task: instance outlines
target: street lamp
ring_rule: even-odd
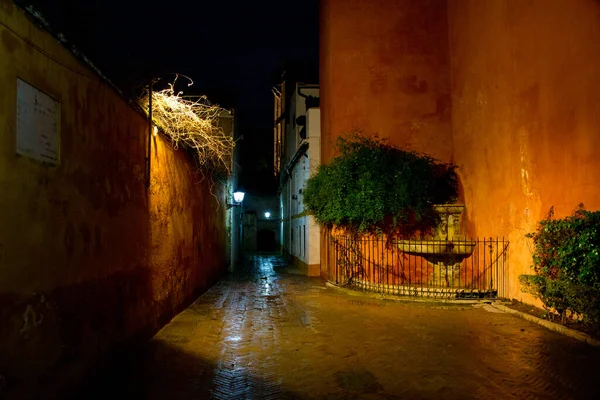
[[[240,206],[243,201],[245,196],[245,192],[239,191],[237,191],[233,193],[233,196],[234,204],[231,204],[227,203],[227,209],[231,208],[232,207]]]
[[[240,203],[243,201],[245,194],[246,193],[239,191],[237,191],[233,193],[234,200],[236,203]]]
[[[271,213],[267,211],[267,212],[264,213],[265,218],[269,219],[271,215]]]

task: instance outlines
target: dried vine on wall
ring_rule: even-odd
[[[225,110],[217,105],[211,104],[205,96],[184,97],[182,92],[175,91],[174,83],[169,83],[167,88],[159,91],[152,92],[152,117],[154,122],[171,141],[176,149],[180,146],[184,146],[193,152],[200,167],[230,174],[232,166],[232,154],[235,144],[233,137],[224,132],[218,123],[219,115]],[[146,111],[149,107],[149,98],[147,93],[139,101]]]

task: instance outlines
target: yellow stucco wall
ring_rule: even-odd
[[[446,20],[445,0],[383,0],[375,1],[353,0],[321,0],[320,5],[320,102],[322,111],[321,122],[321,162],[326,165],[336,154],[335,144],[338,137],[358,129],[367,134],[378,134],[393,144],[416,151],[428,153],[445,162],[451,161],[452,148],[447,18]]]
[[[453,127],[454,157],[463,186],[469,232],[473,235],[490,236],[504,235],[510,239],[510,263],[508,297],[532,301],[521,293],[517,275],[530,272],[532,243],[524,235],[534,230],[538,221],[546,216],[550,207],[554,206],[557,217],[569,215],[582,201],[588,210],[600,209],[600,158],[596,155],[600,144],[600,46],[600,2],[592,0],[531,0],[524,2],[505,0],[486,1],[470,0],[451,0],[448,5],[453,102],[452,123]]]
[[[6,377],[34,376],[51,371],[58,360],[76,354],[78,359],[92,356],[112,343],[155,332],[162,323],[218,278],[224,267],[225,210],[223,189],[215,186],[211,195],[208,181],[197,174],[192,159],[183,151],[174,151],[169,143],[159,136],[152,139],[151,187],[145,187],[145,157],[148,126],[146,120],[48,34],[34,26],[20,9],[7,0],[0,0],[0,165],[0,333],[0,374]],[[56,167],[16,154],[16,78],[23,79],[61,102],[60,126],[61,162]],[[28,306],[42,323],[30,325],[26,330],[24,318]]]

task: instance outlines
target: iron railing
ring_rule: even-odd
[[[328,279],[331,283],[355,289],[400,296],[419,296],[450,299],[485,298],[505,297],[507,293],[508,249],[509,242],[503,238],[489,238],[454,241],[428,240],[401,240],[375,236],[353,237],[349,235],[329,235],[325,255],[327,259]]]

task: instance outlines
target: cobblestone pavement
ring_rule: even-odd
[[[492,312],[490,307],[482,306],[390,301],[360,295],[354,296],[326,286],[321,280],[308,278],[290,272],[278,257],[256,255],[245,269],[220,282],[162,329],[135,357],[114,367],[114,375],[105,377],[103,388],[97,388],[104,398],[126,395],[130,398],[169,399],[461,399],[600,398],[600,350],[509,314]]]

